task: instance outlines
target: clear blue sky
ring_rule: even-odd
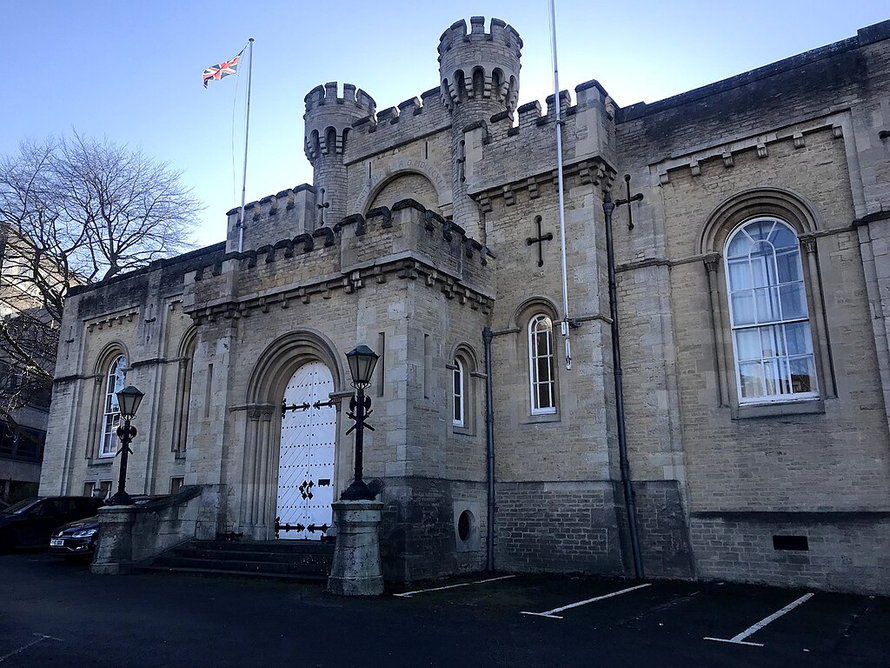
[[[515,26],[523,39],[520,103],[543,98],[553,90],[547,0],[425,2],[398,0],[384,2],[261,0],[255,2],[156,0],[147,3],[116,0],[0,0],[4,47],[4,99],[0,106],[0,153],[14,153],[20,140],[77,132],[133,146],[183,172],[182,179],[207,206],[195,241],[203,246],[224,239],[225,211],[240,203],[240,178],[243,144],[243,99],[247,73],[201,87],[203,68],[234,56],[251,37],[256,38],[247,196],[250,201],[311,180],[311,168],[303,153],[303,96],[316,85],[335,80],[367,89],[382,110],[438,85],[437,48],[439,36],[453,21],[473,15],[496,16]],[[639,101],[652,102],[817,47],[855,35],[859,28],[890,18],[887,0],[856,0],[839,5],[817,0],[748,0],[744,2],[647,0],[603,3],[590,0],[557,0],[560,83],[564,90],[596,77],[621,107]]]

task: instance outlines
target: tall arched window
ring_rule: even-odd
[[[531,414],[548,414],[556,412],[556,405],[554,371],[554,352],[553,347],[552,324],[551,318],[544,314],[538,314],[530,319],[528,330],[529,342],[529,369],[531,408]]]
[[[783,221],[773,218],[758,218],[747,222],[732,233],[726,243],[725,257],[729,304],[739,403],[763,403],[789,401],[819,397],[815,361],[799,243],[794,230]]]
[[[112,457],[116,454],[117,438],[116,431],[120,421],[120,412],[116,392],[124,388],[125,382],[125,376],[126,358],[121,355],[114,358],[109,365],[105,379],[103,409],[101,429],[101,438],[99,452],[99,457]]]
[[[459,358],[455,358],[453,362],[452,377],[452,424],[458,427],[462,427],[466,426],[466,400],[467,396],[466,385],[466,371],[463,363]]]

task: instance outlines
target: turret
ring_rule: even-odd
[[[313,183],[315,187],[318,213],[314,227],[334,224],[347,215],[346,189],[347,185],[346,168],[343,162],[343,154],[353,123],[368,116],[375,116],[377,103],[367,93],[351,84],[343,84],[343,97],[338,97],[338,82],[330,82],[322,86],[315,87],[305,96],[304,133],[304,147],[306,155],[314,169]]]
[[[516,108],[519,90],[519,76],[522,42],[516,30],[499,19],[491,18],[490,29],[486,34],[484,17],[476,16],[470,19],[471,28],[468,34],[465,20],[457,21],[441,35],[438,49],[441,93],[443,102],[452,115],[452,169],[453,215],[454,221],[465,229],[469,235],[484,241],[484,232],[478,208],[466,193],[474,188],[475,165],[482,160],[482,145],[487,138],[492,116],[506,111],[511,116]]]
[[[516,108],[518,97],[521,48],[523,44],[516,30],[500,19],[492,18],[490,24],[490,32],[485,32],[485,17],[475,16],[470,19],[471,30],[468,35],[466,22],[462,20],[456,22],[441,35],[438,49],[441,88],[444,103],[453,112],[468,107],[475,109],[478,114],[492,115],[506,110],[512,114]],[[474,120],[488,120],[488,117]]]

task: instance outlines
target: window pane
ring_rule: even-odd
[[[816,391],[815,367],[813,355],[801,358],[793,358],[789,360],[790,367],[792,388],[794,393],[812,392]]]
[[[551,394],[551,385],[548,383],[539,386],[539,408],[549,408],[553,406]]]
[[[800,322],[798,323],[790,323],[784,326],[785,334],[789,355],[799,355],[812,353],[812,348],[809,322]]]
[[[780,320],[780,315],[778,298],[778,294],[776,288],[759,288],[754,291],[755,295],[756,309],[756,317],[758,323],[766,323]]]
[[[541,383],[547,383],[550,379],[550,357],[539,357],[537,360],[537,381]]]
[[[778,270],[778,283],[784,283],[798,281],[802,279],[800,269],[799,254],[796,248],[795,250],[782,252],[777,254],[776,259]]]
[[[780,286],[779,289],[783,319],[802,318],[807,317],[804,289],[802,283],[793,283],[795,284]]]
[[[738,325],[755,324],[755,318],[753,292],[749,290],[745,290],[732,294],[732,312],[734,324]]]
[[[740,233],[735,236],[729,246],[727,252],[727,257],[735,259],[735,258],[746,257],[750,251],[751,243],[749,238],[744,233]]]
[[[777,250],[782,249],[798,249],[798,243],[796,235],[787,227],[782,224],[777,224],[774,229],[769,239]]]
[[[742,397],[746,398],[762,396],[763,394],[762,368],[760,362],[752,363],[739,364],[740,382]]]
[[[761,357],[761,347],[759,334],[755,327],[750,329],[740,330],[736,332],[736,337],[737,353],[740,360],[759,360]]]
[[[734,291],[753,287],[753,281],[749,261],[745,260],[731,262],[729,265],[729,277],[730,289]]]
[[[775,359],[770,361],[765,361],[763,365],[763,371],[765,390],[765,395],[774,395],[781,394],[781,384],[780,363]]]
[[[760,328],[761,351],[762,357],[774,357],[785,354],[784,337],[783,339],[781,326],[770,326]]]

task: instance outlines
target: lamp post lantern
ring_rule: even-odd
[[[116,393],[123,423],[117,429],[117,434],[121,441],[122,445],[120,452],[121,460],[117,492],[110,499],[110,505],[133,505],[133,499],[125,490],[129,450],[129,444],[136,435],[136,429],[130,425],[131,419],[135,416],[144,394],[133,386],[128,386]]]
[[[355,430],[355,465],[354,480],[346,490],[340,496],[341,500],[374,500],[376,494],[370,490],[363,480],[363,432],[366,428],[373,431],[373,427],[364,423],[370,413],[371,399],[364,394],[364,390],[368,387],[379,357],[375,352],[365,345],[360,345],[346,354],[352,380],[352,385],[356,390],[356,394],[350,401],[350,411],[347,415],[356,422],[347,433]]]

